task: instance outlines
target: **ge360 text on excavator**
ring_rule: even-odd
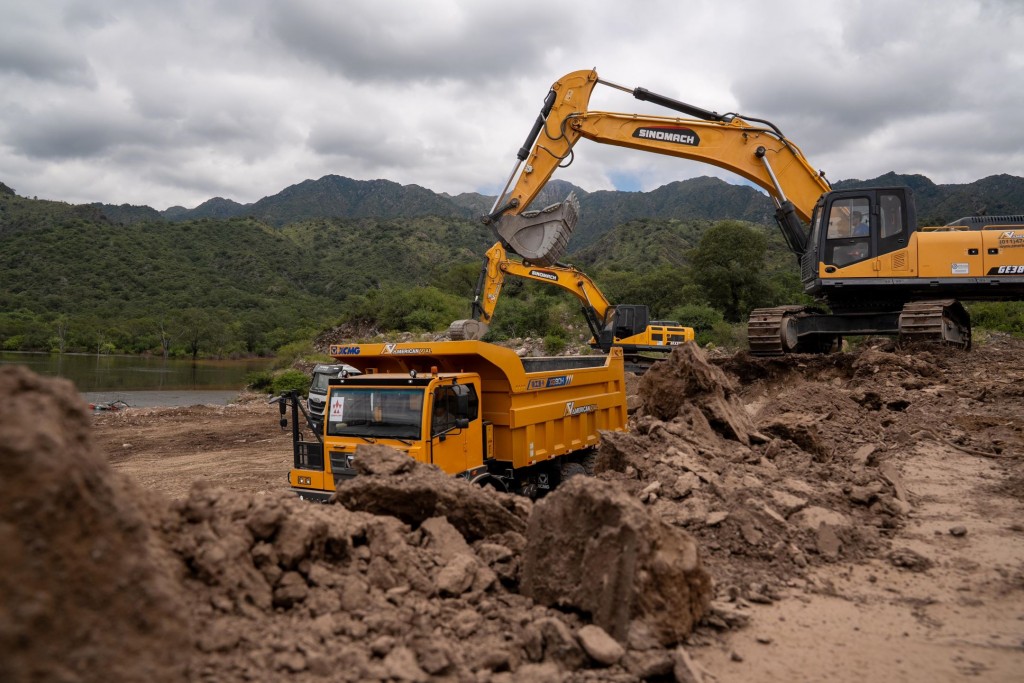
[[[702,162],[728,170],[764,188],[776,206],[775,216],[789,247],[798,260],[804,290],[823,305],[754,309],[747,324],[751,352],[758,355],[830,351],[847,335],[893,335],[905,340],[936,340],[967,350],[971,343],[970,317],[960,300],[1019,300],[1024,298],[1024,215],[963,218],[944,226],[918,227],[912,190],[907,187],[881,187],[833,190],[823,174],[813,169],[800,150],[771,121],[713,112],[640,88],[628,88],[599,78],[596,70],[580,70],[565,75],[552,85],[539,115],[490,214],[485,218],[506,248],[539,265],[554,264],[565,249],[579,213],[572,199],[537,212],[529,206],[557,168],[570,164],[579,138]],[[634,97],[686,115],[681,117],[589,111],[588,103],[597,84],[631,93]]]

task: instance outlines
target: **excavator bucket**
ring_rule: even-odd
[[[455,320],[450,326],[448,332],[450,339],[454,341],[467,340],[481,340],[488,330],[488,325],[478,320],[471,319]]]
[[[575,193],[570,193],[563,202],[549,206],[538,211],[528,211],[518,215],[503,215],[497,222],[495,230],[510,249],[532,263],[542,266],[550,266],[555,264],[564,252],[579,215],[579,203]]]

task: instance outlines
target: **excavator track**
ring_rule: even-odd
[[[969,315],[960,302],[952,299],[943,300],[917,301],[908,303],[904,306],[899,317],[899,338],[901,342],[938,342],[968,351],[971,346],[971,328]]]
[[[805,306],[782,306],[778,307],[754,309],[751,313],[748,320],[748,340],[751,354],[757,356],[772,356],[781,355],[794,351],[797,346],[797,340],[787,324],[787,318],[806,310]]]

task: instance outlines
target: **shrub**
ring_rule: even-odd
[[[254,391],[265,392],[271,392],[273,384],[273,374],[269,371],[256,371],[249,373],[246,377],[246,383],[248,388]]]
[[[689,304],[673,309],[670,315],[671,319],[679,322],[684,326],[693,327],[696,341],[699,345],[705,345],[713,341],[715,327],[723,323],[724,319],[722,312],[710,306]]]
[[[271,386],[271,393],[278,395],[288,391],[298,391],[302,397],[308,395],[308,391],[311,380],[307,374],[298,370],[288,369],[274,374]]]
[[[564,337],[554,334],[549,334],[544,337],[544,347],[546,355],[557,355],[563,351],[566,347],[567,341]]]

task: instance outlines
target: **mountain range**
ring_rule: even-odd
[[[329,174],[317,180],[306,180],[248,205],[215,196],[192,209],[176,206],[160,212],[148,206],[93,204],[112,223],[125,224],[153,221],[177,222],[207,219],[251,218],[277,228],[313,219],[332,218],[372,218],[386,220],[425,217],[476,219],[489,211],[496,198],[474,193],[454,195],[435,192],[417,185],[403,185],[387,180],[362,181]],[[774,208],[770,199],[761,191],[748,185],[734,185],[710,176],[670,183],[649,192],[600,191],[588,192],[565,181],[550,180],[533,203],[536,208],[560,201],[571,191],[577,193],[581,206],[580,222],[570,244],[570,252],[586,248],[619,225],[638,218],[689,220],[696,219],[716,220],[733,219],[763,224],[772,224]],[[870,180],[845,180],[834,184],[837,189],[865,186],[911,186],[916,196],[919,223],[940,226],[961,217],[976,214],[1024,213],[1024,178],[1000,174],[965,184],[936,184],[922,175],[900,175],[892,172]]]

